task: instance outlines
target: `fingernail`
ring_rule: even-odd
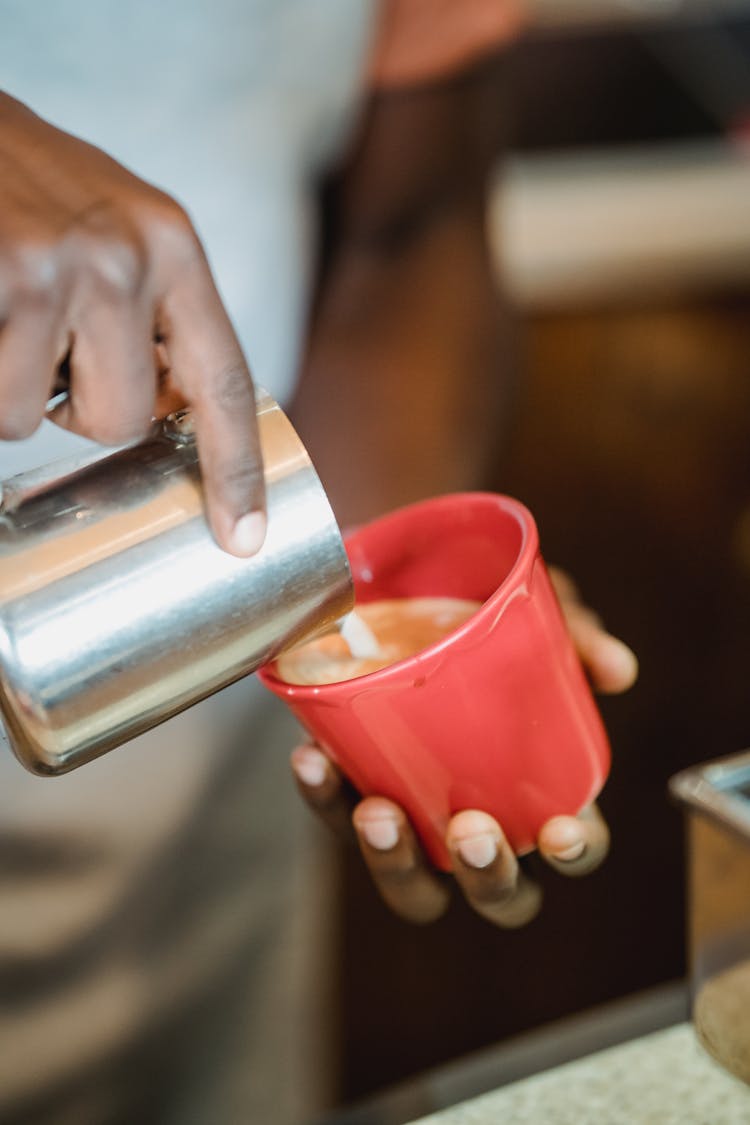
[[[389,851],[395,847],[399,839],[398,825],[393,817],[388,816],[362,820],[358,823],[358,827],[364,838],[370,846],[379,851]]]
[[[295,750],[292,755],[292,767],[298,778],[306,785],[312,787],[318,787],[324,783],[327,773],[327,762],[325,756],[313,748],[303,747]]]
[[[638,661],[634,652],[623,642],[618,638],[608,635],[606,639],[607,649],[607,659],[611,673],[621,682],[631,683],[638,675]]]
[[[554,852],[554,858],[561,861],[572,861],[581,857],[585,849],[585,841],[579,840],[563,850]]]
[[[471,867],[480,869],[488,867],[496,858],[498,854],[497,841],[491,833],[481,833],[475,835],[464,837],[456,841],[457,850],[464,863]]]
[[[260,511],[253,511],[240,518],[235,524],[230,537],[231,552],[241,557],[248,557],[254,555],[261,547],[265,538],[267,523],[265,514]]]

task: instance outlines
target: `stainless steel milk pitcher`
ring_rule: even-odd
[[[249,560],[229,556],[217,546],[205,520],[196,446],[184,414],[161,423],[145,442],[101,457],[82,467],[63,467],[54,481],[32,474],[6,481],[0,513],[0,710],[14,753],[27,768],[38,774],[61,774],[136,736],[274,658],[281,650],[328,626],[350,609],[354,593],[344,546],[327,498],[300,440],[276,403],[262,391],[256,403],[267,490],[268,530],[262,550]]]

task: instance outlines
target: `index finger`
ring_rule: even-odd
[[[252,378],[230,320],[224,308],[203,252],[198,250],[196,258],[166,298],[160,312],[159,327],[169,359],[171,376],[193,411],[209,522],[219,546],[240,557],[254,554],[262,545],[266,528],[264,479]]]
[[[549,576],[560,603],[567,627],[579,657],[589,675],[596,690],[606,693],[622,693],[633,685],[638,675],[638,661],[632,650],[619,639],[607,632],[597,614],[583,604],[578,587],[567,573],[555,567],[549,567]]]

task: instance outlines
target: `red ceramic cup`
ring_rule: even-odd
[[[387,796],[405,809],[433,863],[446,870],[452,865],[444,841],[448,818],[462,809],[481,809],[496,817],[517,854],[533,849],[540,828],[552,815],[576,813],[595,798],[605,781],[609,764],[609,745],[596,705],[563,621],[539,548],[536,526],[530,512],[518,501],[496,494],[472,493],[444,496],[403,508],[356,530],[346,540],[358,603],[387,598],[444,596],[479,600],[483,606],[457,629],[418,654],[367,676],[323,686],[293,686],[278,679],[271,664],[259,673],[264,684],[285,701],[300,722],[326,750],[362,794]]]

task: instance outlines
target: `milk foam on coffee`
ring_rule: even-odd
[[[360,613],[353,609],[338,623],[339,631],[349,650],[351,656],[358,658],[376,658],[380,656],[380,649],[377,639]]]
[[[326,634],[279,657],[276,663],[276,672],[280,679],[293,684],[318,685],[347,680],[373,672],[411,656],[435,643],[465,622],[482,604],[477,601],[440,597],[381,600],[357,606],[356,613],[375,639],[378,653],[362,655],[362,650],[354,641],[351,648],[340,632]]]

